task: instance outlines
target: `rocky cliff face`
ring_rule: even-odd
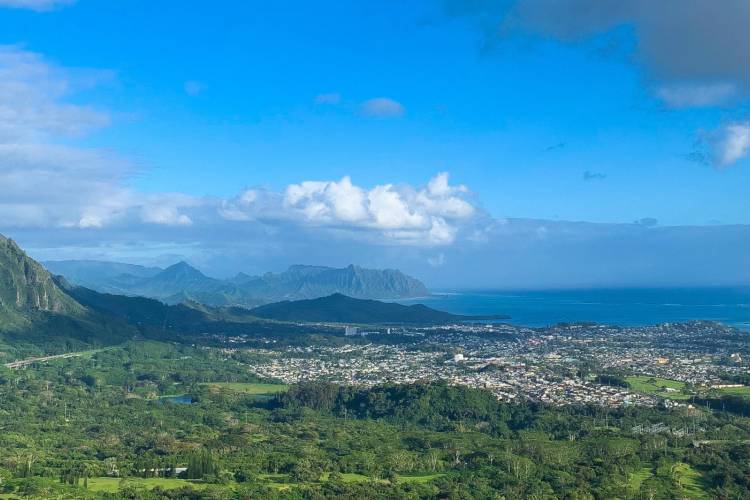
[[[290,267],[287,271],[278,274],[268,273],[260,277],[242,277],[241,286],[251,294],[267,301],[310,299],[338,293],[357,298],[372,299],[390,299],[426,296],[429,292],[423,283],[396,270],[382,270],[366,269],[351,265],[342,269],[314,266],[304,266],[299,265]]]
[[[14,241],[0,235],[0,321],[7,323],[15,323],[29,319],[30,315],[38,311],[62,314],[77,314],[83,312],[83,307],[59,288],[50,273],[23,252]]]

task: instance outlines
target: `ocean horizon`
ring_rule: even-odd
[[[716,321],[745,330],[750,330],[750,286],[744,287],[623,288],[532,290],[434,290],[430,296],[396,301],[407,305],[421,303],[433,308],[456,314],[471,315],[505,314],[511,317],[504,322],[516,325],[539,327],[564,322],[591,322],[624,326],[642,326],[670,322],[682,322],[696,320]]]

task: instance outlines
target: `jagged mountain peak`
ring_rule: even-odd
[[[74,283],[83,284],[100,291],[155,298],[171,303],[193,300],[209,305],[237,305],[246,307],[288,299],[306,299],[327,296],[334,293],[342,293],[352,297],[372,299],[392,299],[423,296],[428,294],[426,287],[418,280],[393,269],[380,270],[364,268],[353,264],[340,268],[312,265],[292,265],[283,272],[258,275],[238,273],[235,277],[225,280],[208,277],[188,263],[181,261],[152,275],[130,276],[118,274],[114,271],[120,264],[112,264],[114,272],[105,272],[96,265],[96,272],[87,272],[81,264],[74,266],[72,276],[67,276],[65,266],[61,266],[62,273]],[[91,283],[91,277],[101,277],[99,283]],[[76,276],[86,277],[88,282],[77,281]]]
[[[163,270],[163,271],[156,275],[158,277],[183,277],[206,278],[206,277],[201,271],[184,261],[180,261]]]

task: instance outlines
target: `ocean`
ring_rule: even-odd
[[[485,290],[463,291],[439,291],[428,297],[397,301],[406,305],[421,303],[433,308],[457,314],[474,315],[504,314],[512,317],[505,322],[518,325],[533,326],[544,326],[562,322],[593,322],[626,326],[640,326],[668,322],[682,322],[692,320],[714,320],[746,330],[750,330],[750,287],[731,288],[702,288],[596,289],[529,291],[499,291]]]

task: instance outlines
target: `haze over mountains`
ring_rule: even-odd
[[[267,273],[261,276],[252,276],[242,273],[228,280],[211,278],[183,261],[165,269],[99,261],[49,261],[44,265],[54,273],[62,275],[72,283],[102,292],[127,295],[136,295],[158,299],[170,304],[193,301],[212,306],[239,306],[250,307],[283,300],[296,300],[316,298],[341,293],[354,298],[371,299],[390,299],[426,296],[429,292],[423,282],[392,269],[380,270],[367,269],[352,265],[341,269],[317,266],[296,265],[281,273]]]
[[[260,335],[273,336],[298,335],[295,323],[306,322],[330,323],[437,324],[484,318],[453,315],[421,305],[410,306],[348,297],[337,293],[314,299],[281,302],[256,308],[204,306],[193,301],[172,305],[150,298],[104,293],[70,283],[61,276],[54,276],[40,264],[28,256],[15,242],[0,235],[0,345],[6,342],[28,352],[68,352],[88,346],[117,344],[132,338],[149,338],[179,341],[209,335]],[[395,271],[371,271],[352,267],[341,270],[295,266],[285,273],[258,278],[240,277],[236,279],[264,290],[274,285],[281,290],[286,283],[300,284],[296,293],[316,293],[328,286],[347,286],[354,291],[374,290],[384,294],[402,290],[421,292],[420,283]],[[142,279],[155,271],[146,268],[110,267],[98,264],[85,271],[79,265],[77,278],[94,277],[98,268],[100,276],[111,276],[118,270],[126,269],[142,275],[116,275],[118,284],[134,280],[153,293],[167,294],[171,286],[202,287],[207,296],[211,291],[229,290],[233,282],[211,279],[183,262]],[[249,286],[243,293],[255,290]]]

